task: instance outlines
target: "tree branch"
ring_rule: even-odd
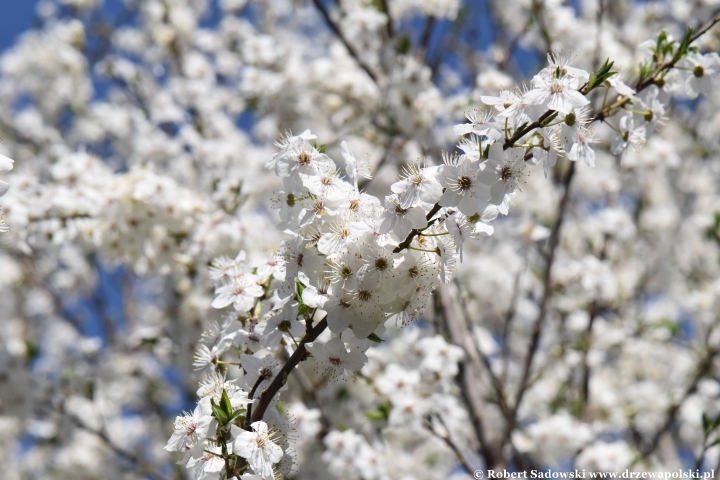
[[[331,18],[328,11],[321,0],[312,0],[317,9],[318,9],[329,27],[335,35],[343,44],[351,55],[362,69],[366,72],[376,85],[379,85],[378,77],[360,57],[356,49],[350,44],[348,40],[339,28]]]
[[[251,417],[252,422],[261,421],[265,412],[274,397],[286,382],[287,377],[298,364],[305,357],[306,349],[306,344],[314,341],[327,327],[327,319],[323,318],[316,326],[308,329],[300,344],[277,374],[269,386],[261,395]]]
[[[458,364],[461,393],[470,415],[474,431],[480,447],[480,452],[484,459],[487,468],[494,467],[501,458],[490,446],[486,438],[483,426],[484,422],[482,413],[483,405],[482,395],[478,390],[482,383],[480,379],[468,365],[467,360],[461,360]],[[441,285],[436,292],[436,298],[439,304],[439,315],[446,327],[452,343],[463,346],[468,338],[467,332],[462,330],[459,322],[449,318],[453,316],[448,291]]]
[[[560,242],[560,231],[569,201],[571,183],[574,176],[576,162],[570,162],[569,168],[563,182],[565,190],[558,206],[558,213],[557,220],[552,230],[549,242],[549,249],[546,267],[543,278],[543,294],[540,305],[540,310],[534,326],[529,349],[523,368],[521,378],[515,398],[515,402],[509,413],[504,434],[503,445],[509,440],[517,420],[517,414],[529,384],[529,380],[533,361],[538,349],[541,335],[544,326],[552,295],[552,269],[556,256],[556,252]]]

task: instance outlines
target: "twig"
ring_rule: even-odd
[[[655,434],[649,444],[645,446],[640,446],[639,450],[642,457],[647,457],[656,449],[663,434],[667,432],[671,427],[675,420],[676,415],[680,408],[688,397],[696,391],[699,382],[706,374],[711,367],[715,357],[719,352],[715,349],[709,349],[707,353],[699,365],[693,378],[690,384],[685,391],[681,399],[670,407],[667,411],[665,421],[659,430]]]
[[[418,44],[418,56],[420,60],[424,63],[426,58],[427,48],[432,32],[436,20],[434,16],[428,16],[425,25],[424,29]]]
[[[356,49],[352,46],[339,28],[331,18],[328,11],[321,0],[313,0],[313,3],[320,12],[329,27],[332,31],[344,45],[350,54],[356,61],[361,68],[367,73],[376,85],[379,85],[378,77],[370,68],[367,64],[364,63]]]
[[[429,222],[427,226],[421,229],[413,229],[405,240],[398,245],[393,251],[393,253],[398,253],[403,250],[409,247],[413,239],[432,224],[431,220],[434,215],[442,208],[439,204],[435,204],[428,214],[426,216],[426,220]]]
[[[534,326],[529,349],[523,368],[521,378],[513,407],[510,409],[504,434],[503,445],[508,441],[517,421],[517,414],[529,385],[528,381],[530,376],[533,361],[538,349],[541,335],[546,319],[552,293],[552,269],[556,256],[556,252],[560,242],[560,231],[570,198],[570,187],[575,171],[576,162],[571,162],[563,183],[565,189],[558,207],[558,213],[557,220],[552,230],[549,242],[549,249],[547,263],[543,279],[543,294],[540,305],[540,310]]]
[[[73,415],[67,413],[62,405],[59,408],[60,413],[67,418],[80,429],[92,434],[96,436],[102,440],[110,450],[130,463],[140,470],[136,473],[147,476],[154,480],[168,480],[166,477],[159,473],[153,471],[149,471],[143,464],[141,460],[135,455],[124,450],[113,444],[112,442],[105,432],[96,430],[86,425],[79,419]]]
[[[513,56],[516,49],[519,44],[520,40],[526,35],[529,29],[533,22],[533,18],[531,14],[527,20],[520,32],[509,42],[502,59],[497,64],[498,69],[502,71]]]
[[[480,447],[480,452],[483,457],[488,468],[494,466],[501,455],[494,452],[487,441],[484,431],[484,423],[482,411],[483,405],[483,400],[478,388],[481,384],[480,378],[469,368],[465,360],[461,360],[458,364],[458,376],[460,380],[461,394],[470,414],[472,425]],[[463,345],[463,338],[468,336],[462,332],[458,323],[449,319],[450,309],[447,290],[441,287],[436,290],[435,297],[439,304],[438,313],[444,324],[452,342],[458,345]]]
[[[539,29],[545,43],[548,51],[552,51],[553,40],[552,39],[546,25],[544,21],[543,13],[545,5],[543,0],[534,0],[532,7],[533,14],[537,20]]]
[[[327,319],[323,318],[316,326],[308,329],[300,344],[277,374],[269,386],[261,395],[251,417],[253,422],[262,420],[264,414],[274,397],[286,381],[287,377],[298,364],[305,356],[306,351],[306,344],[314,341],[327,327]]]
[[[389,39],[394,39],[394,32],[393,19],[389,7],[388,0],[380,0],[381,5],[383,10],[387,17],[387,21],[386,28]]]
[[[479,347],[476,340],[473,338],[466,306],[464,301],[460,297],[459,302],[462,315],[462,323],[459,329],[451,329],[451,331],[456,332],[463,329],[462,338],[458,338],[462,343],[456,344],[464,349],[467,355],[473,359],[475,365],[478,359],[482,362],[488,372],[493,387],[495,391],[500,408],[505,415],[509,409],[505,396],[504,388],[502,383],[493,370],[489,359]],[[457,315],[446,314],[445,318],[447,322],[456,321],[460,321],[460,319],[456,319]],[[442,308],[450,306],[443,302]],[[460,285],[454,280],[456,287]]]
[[[436,431],[430,422],[426,425],[426,429],[435,436],[440,439],[452,450],[455,455],[457,460],[461,464],[468,474],[472,474],[474,470],[465,459],[464,456],[455,443],[450,439],[449,430],[439,414],[435,414],[435,416],[445,429],[447,431],[447,435],[442,435]]]
[[[590,369],[588,358],[592,335],[592,331],[595,318],[600,314],[600,303],[594,300],[591,304],[588,310],[589,318],[588,324],[584,333],[584,349],[582,359],[581,395],[582,403],[586,408],[589,400],[589,391]],[[603,245],[597,259],[601,261],[605,261],[609,237],[606,233],[604,237]]]
[[[520,285],[520,279],[524,269],[521,266],[515,276],[512,293],[509,306],[503,323],[501,359],[502,363],[502,383],[505,383],[508,371],[509,355],[509,338],[511,331],[512,322],[516,309],[516,303],[519,295]]]
[[[637,93],[652,85],[657,85],[661,74],[675,66],[675,65],[682,57],[675,55],[672,59],[660,65],[657,71],[648,78],[642,81],[639,80],[635,87]],[[620,108],[632,100],[632,96],[628,95],[617,98],[619,99],[616,102],[600,111],[591,121],[597,120],[602,121],[613,113],[616,109]],[[718,15],[704,27],[692,35],[689,43],[693,42],[708,31],[720,21],[720,15]]]

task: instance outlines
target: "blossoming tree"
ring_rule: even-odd
[[[662,2],[513,0],[394,0],[362,1],[126,0],[123,4],[96,0],[42,0],[37,6],[38,24],[0,57],[0,241],[0,328],[0,457],[4,478],[213,479],[309,478],[394,479],[478,478],[478,472],[563,470],[663,472],[685,468],[697,476],[720,470],[720,206],[717,77],[720,11],[712,0]]]

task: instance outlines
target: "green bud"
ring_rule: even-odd
[[[466,218],[469,223],[477,223],[481,218],[480,214],[477,213],[477,212],[472,215]]]
[[[576,122],[576,115],[572,112],[567,115],[566,116],[564,120],[565,124],[572,127]]]

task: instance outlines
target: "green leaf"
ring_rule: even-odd
[[[233,415],[232,406],[226,391],[227,390],[223,389],[220,402],[220,407],[229,419]]]
[[[216,419],[220,425],[225,425],[229,422],[229,418],[221,407],[215,404],[213,399],[211,399],[211,404],[213,415]]]
[[[411,41],[409,35],[404,35],[397,40],[395,45],[395,49],[398,54],[405,55],[410,51],[411,47]]]
[[[526,121],[518,127],[515,131],[515,132],[522,131],[529,125],[529,122]]]
[[[680,58],[684,56],[688,53],[688,49],[691,41],[693,32],[692,28],[687,28],[684,33],[683,38],[680,44],[676,53],[676,58]]]
[[[671,333],[673,337],[678,335],[681,331],[681,326],[676,322],[668,318],[662,318],[660,322],[660,326],[667,328]]]
[[[584,90],[584,94],[585,93],[589,92],[598,86],[603,84],[606,80],[617,73],[617,72],[611,70],[614,63],[607,58],[603,65],[595,72],[591,73],[587,84]]]
[[[378,410],[371,410],[365,412],[365,417],[370,421],[378,421],[385,420],[386,418],[383,412],[382,412]]]
[[[317,146],[317,150],[321,153],[325,153],[326,151],[326,144],[323,144],[318,147]]]
[[[237,410],[231,415],[230,419],[229,417],[229,422],[231,422],[235,420],[237,418],[245,414],[247,410],[242,408]]]
[[[304,284],[298,280],[296,278],[295,283],[295,288],[296,300],[300,302],[302,305],[302,294],[305,288],[306,288]]]
[[[718,414],[712,421],[710,430],[713,430],[719,427],[720,425],[720,414]]]
[[[373,332],[366,338],[376,343],[380,343],[384,342],[384,340],[378,336],[378,335]]]
[[[392,408],[390,402],[384,402],[380,404],[376,410],[370,410],[365,412],[366,418],[371,421],[383,421],[388,419],[391,408]]]

